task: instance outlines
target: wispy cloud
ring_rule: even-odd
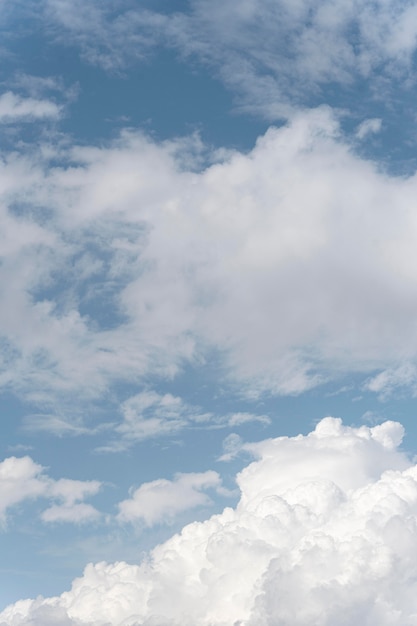
[[[282,0],[272,3],[267,0],[258,0],[237,6],[235,0],[194,0],[183,10],[163,13],[130,4],[117,6],[96,1],[86,3],[63,0],[47,0],[44,4],[48,18],[55,26],[52,32],[78,46],[84,59],[113,71],[119,71],[129,64],[142,61],[159,45],[176,51],[183,61],[187,57],[205,64],[241,98],[241,104],[274,119],[288,116],[293,109],[304,105],[325,86],[333,84],[348,85],[359,79],[373,80],[373,92],[377,91],[382,78],[403,82],[411,78],[417,38],[417,14],[413,3],[399,4],[394,0],[365,3],[354,0],[328,0],[319,3],[314,0],[295,4],[290,0]]]
[[[364,384],[364,388],[368,390],[376,393],[384,400],[391,396],[394,392],[398,393],[402,391],[411,392],[414,397],[417,393],[417,369],[415,365],[411,363],[403,363],[402,365],[386,369],[369,379]]]

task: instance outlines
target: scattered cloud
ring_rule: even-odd
[[[133,8],[128,4],[119,8],[112,3],[102,3],[95,0],[87,4],[79,0],[44,0],[43,4],[46,21],[51,30],[51,35],[65,45],[77,46],[83,59],[91,64],[100,66],[110,72],[118,72],[122,70],[133,61],[143,61],[152,51],[157,43],[162,42],[165,31],[165,19],[163,15],[141,8]]]
[[[375,118],[369,119],[363,121],[358,127],[356,131],[356,137],[361,140],[370,135],[371,134],[375,134],[381,131],[382,124],[382,120],[379,118]]]
[[[140,441],[158,436],[172,435],[187,427],[209,423],[214,416],[210,413],[202,413],[200,408],[189,405],[182,398],[169,394],[160,394],[150,389],[130,397],[122,403],[120,409],[124,420],[118,424],[107,424],[105,428],[110,428],[117,437],[97,449],[96,452],[119,452],[125,450]]]
[[[91,436],[103,431],[109,430],[113,428],[115,424],[104,422],[92,427],[88,427],[74,420],[70,421],[62,417],[46,413],[44,414],[31,414],[24,417],[22,425],[22,430],[29,432],[46,432],[57,437],[76,436],[87,435]]]
[[[12,92],[8,91],[0,95],[0,123],[8,123],[22,120],[27,121],[43,119],[58,119],[61,114],[61,108],[53,102],[48,100],[20,96]]]
[[[381,399],[386,399],[395,392],[399,392],[401,389],[411,391],[414,396],[417,392],[417,369],[415,365],[410,363],[404,363],[403,365],[385,370],[368,380],[364,385],[364,389],[377,393]]]
[[[232,427],[241,425],[246,423],[255,422],[259,422],[265,425],[269,425],[271,423],[271,419],[265,415],[261,415],[245,412],[239,412],[231,415],[228,420],[228,425]]]
[[[78,523],[99,518],[99,512],[91,506],[82,502],[85,498],[95,495],[99,491],[101,484],[97,481],[81,481],[66,479],[55,480],[49,477],[42,466],[34,462],[28,455],[24,457],[8,457],[0,463],[0,520],[4,526],[7,522],[7,515],[10,510],[26,501],[40,498],[60,502],[41,512],[41,519],[46,522],[59,521]]]
[[[73,503],[69,504],[53,505],[42,512],[41,517],[42,521],[52,523],[61,522],[77,524],[88,523],[100,519],[100,513],[92,505],[84,503]]]
[[[229,461],[235,458],[239,455],[243,448],[243,441],[241,437],[236,433],[230,433],[224,440],[222,445],[223,447],[223,454],[219,457],[219,461]]]
[[[350,85],[356,80],[373,80],[373,93],[377,92],[383,78],[404,83],[411,78],[417,39],[417,12],[413,3],[405,2],[401,6],[394,0],[365,3],[354,0],[328,0],[319,3],[315,0],[295,4],[290,0],[282,0],[272,3],[268,0],[255,0],[238,7],[234,0],[192,0],[184,10],[176,9],[163,13],[127,4],[102,3],[97,0],[87,3],[64,0],[45,0],[44,5],[54,36],[77,46],[83,58],[112,72],[121,70],[132,63],[142,62],[159,47],[166,46],[181,57],[199,61],[207,66],[241,98],[241,104],[274,119],[288,116],[294,108],[305,105],[307,100],[329,84]]]
[[[176,515],[188,510],[203,506],[209,506],[212,502],[209,496],[204,492],[208,489],[219,489],[221,485],[221,479],[218,473],[214,471],[207,471],[202,473],[181,473],[176,475],[173,481],[162,479],[142,484],[138,489],[134,490],[130,499],[122,501],[119,505],[118,521],[123,522],[132,522],[141,521],[147,526],[163,523],[170,523]]]
[[[223,428],[239,426],[246,423],[257,422],[268,425],[272,422],[268,416],[244,412],[222,415],[217,415],[211,412],[203,413],[199,407],[190,405],[181,398],[170,394],[160,394],[152,390],[147,390],[128,398],[122,403],[120,409],[123,416],[122,422],[118,424],[106,424],[106,429],[111,429],[113,437],[118,436],[104,445],[97,448],[96,452],[120,452],[145,439],[157,437],[170,436],[186,428],[207,427]],[[74,427],[74,434],[83,434],[81,429]],[[45,421],[45,429],[48,429],[48,417]],[[49,432],[54,432],[52,428]]]
[[[0,615],[0,623],[9,626],[42,626],[49,623],[80,626],[89,624],[104,625],[162,624],[172,626],[243,624],[247,626],[280,623],[302,626],[317,623],[327,626],[343,621],[346,626],[363,623],[387,626],[412,623],[417,609],[415,592],[417,535],[417,469],[399,448],[404,430],[398,423],[386,422],[374,427],[344,427],[340,419],[326,418],[308,436],[282,437],[253,444],[251,450],[257,458],[237,476],[242,498],[235,509],[228,508],[204,522],[191,524],[159,546],[139,565],[123,563],[87,565],[83,575],[61,597],[21,601],[6,608]],[[165,495],[169,501],[174,491],[180,495],[180,501],[201,497],[200,487],[219,484],[215,472],[199,475],[182,475],[171,481],[148,484],[137,499],[136,513],[150,515],[149,523],[161,517]]]

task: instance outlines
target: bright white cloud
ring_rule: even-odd
[[[7,515],[12,508],[26,501],[42,498],[53,502],[57,500],[59,504],[55,504],[41,513],[41,519],[46,522],[61,521],[76,523],[90,521],[99,517],[98,511],[88,504],[81,502],[86,498],[94,495],[99,491],[101,484],[97,481],[81,481],[66,479],[54,480],[47,476],[43,467],[32,460],[29,456],[19,457],[10,457],[0,462],[0,520],[4,525],[7,521]]]
[[[2,461],[0,465],[0,516],[4,522],[6,512],[9,508],[28,498],[35,498],[43,495],[47,488],[45,478],[41,477],[42,467],[35,463],[31,458],[26,456],[21,458],[11,457]]]
[[[161,479],[142,484],[138,489],[134,490],[130,499],[122,501],[119,505],[118,519],[122,522],[128,522],[143,521],[148,527],[157,523],[169,523],[178,513],[201,506],[211,505],[211,500],[205,492],[207,489],[220,488],[221,480],[217,472],[209,471],[201,473],[194,473],[178,474],[173,481]]]
[[[100,513],[92,505],[84,503],[73,503],[71,504],[53,505],[42,512],[41,517],[42,521],[51,523],[62,522],[80,524],[90,522],[99,519]]]
[[[71,590],[56,598],[21,601],[5,609],[0,615],[1,626],[39,626],[53,622],[64,625],[125,626],[163,624],[167,626],[227,626],[238,623],[244,626],[265,626],[281,623],[291,626],[377,624],[381,626],[402,626],[413,623],[417,611],[416,588],[417,568],[414,556],[417,548],[417,469],[398,448],[404,431],[399,424],[390,421],[375,427],[344,427],[339,419],[325,418],[310,435],[269,440],[250,446],[258,458],[237,476],[242,498],[235,509],[228,508],[204,522],[191,524],[156,549],[138,566],[122,563],[88,565],[82,577],[74,581]]]
[[[4,93],[0,97],[0,123],[6,123],[21,120],[54,119],[59,118],[61,111],[60,107],[53,102],[47,100],[21,96],[9,91]]]
[[[369,374],[395,367],[403,359],[415,364],[417,349],[415,337],[417,224],[414,211],[417,177],[393,178],[354,154],[339,134],[338,125],[330,111],[324,108],[296,116],[288,126],[269,130],[249,154],[233,153],[198,173],[187,169],[191,143],[157,143],[129,132],[107,148],[75,148],[59,156],[72,164],[48,170],[48,162],[15,156],[2,166],[1,210],[3,217],[4,260],[0,270],[0,294],[10,304],[0,312],[4,346],[0,368],[0,381],[26,393],[45,406],[54,393],[96,397],[117,380],[137,380],[152,373],[172,378],[185,363],[194,363],[215,349],[222,354],[222,377],[236,379],[250,396],[266,390],[287,394],[297,393],[348,371]],[[124,421],[118,428],[125,439],[139,439],[160,431],[172,432],[190,421],[208,418],[174,398],[156,396],[152,407],[140,409],[141,393],[122,406]],[[15,215],[13,207],[22,203],[30,209]],[[37,210],[49,211],[48,222]],[[108,311],[108,324],[99,316]]]

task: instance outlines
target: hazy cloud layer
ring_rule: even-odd
[[[270,626],[283,623],[289,626],[377,624],[381,626],[412,626],[417,613],[416,588],[417,567],[414,556],[417,546],[417,469],[398,448],[404,431],[398,423],[388,422],[375,427],[345,428],[339,419],[325,418],[310,435],[268,440],[248,447],[258,458],[239,474],[237,480],[242,493],[236,509],[229,508],[205,522],[190,524],[164,544],[159,545],[143,563],[137,566],[124,563],[88,565],[82,577],[74,581],[72,589],[56,598],[21,601],[5,609],[0,616],[0,623],[9,626],[42,626],[46,624],[111,626],[193,626],[197,624],[209,626]]]

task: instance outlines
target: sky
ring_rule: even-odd
[[[417,430],[415,413],[417,390],[417,4],[407,0],[4,0],[0,2],[0,397],[0,626],[354,626],[414,626],[417,622]]]

